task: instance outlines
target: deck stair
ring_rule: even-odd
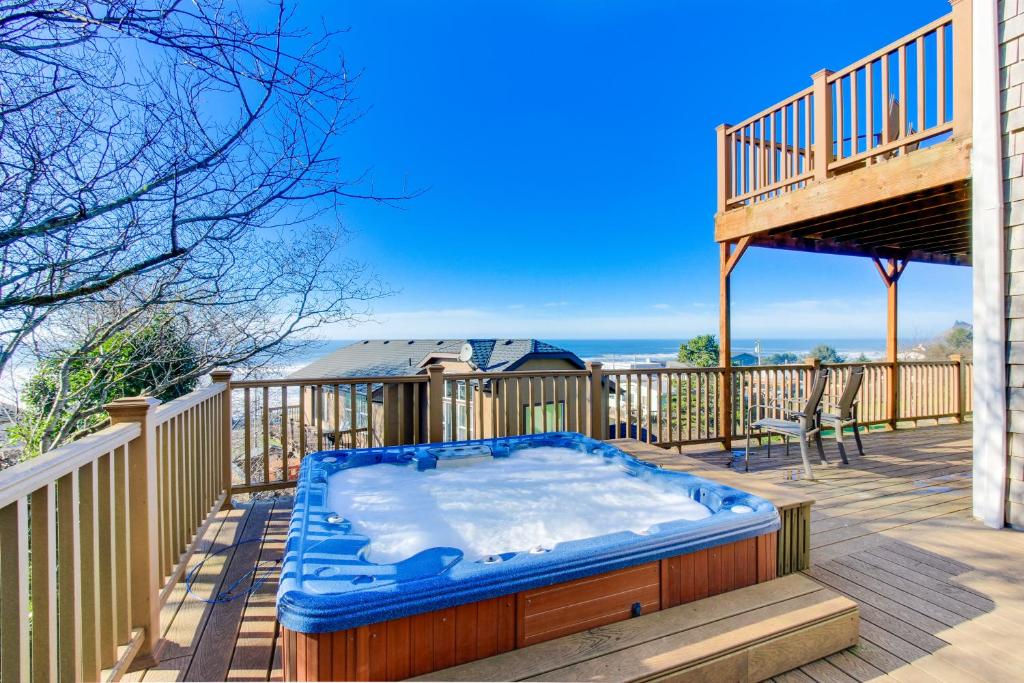
[[[643,616],[428,674],[416,680],[487,681],[551,680],[624,681],[760,681],[857,644],[859,623],[858,607],[854,602],[798,573],[785,577]]]

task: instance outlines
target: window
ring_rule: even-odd
[[[452,427],[450,419],[450,407],[451,403],[450,400],[445,400],[442,412],[443,431],[443,440],[448,441],[452,440]]]
[[[523,407],[524,415],[524,432],[528,434],[544,432],[546,427],[546,431],[558,431],[564,423],[565,411],[565,401],[560,401]]]
[[[458,405],[456,410],[457,420],[457,440],[464,440],[468,438],[467,425],[467,409],[465,403]]]

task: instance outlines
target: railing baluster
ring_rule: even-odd
[[[242,464],[244,471],[244,483],[248,486],[252,483],[251,468],[252,438],[252,411],[250,390],[247,386],[243,391],[243,409],[244,413],[243,424],[243,447],[244,451],[242,460]]]
[[[851,156],[858,154],[859,126],[859,113],[858,104],[859,104],[857,76],[859,70],[854,70],[849,74],[850,84],[850,93],[851,137]]]
[[[288,408],[288,386],[282,386],[281,391],[281,416],[280,420],[281,462],[281,481],[287,481],[291,479],[290,475],[289,452],[289,442],[290,420]],[[353,423],[354,425],[354,409],[353,407]],[[353,433],[353,448],[354,446],[354,431]],[[353,405],[354,407],[354,395],[353,397]]]
[[[261,454],[263,474],[262,479],[262,483],[271,483],[270,450],[270,391],[269,387],[263,387],[262,392],[261,418],[262,436],[262,450]],[[282,430],[285,429],[286,416],[282,409],[280,421],[282,425]]]
[[[865,150],[871,150],[874,146],[874,85],[873,68],[874,62],[869,62],[865,67]]]
[[[351,383],[349,386],[350,431],[349,438],[350,441],[349,448],[357,448],[357,418],[358,414],[357,409],[357,392],[355,383]]]
[[[79,483],[76,471],[60,477],[57,484],[58,550],[57,584],[58,588],[58,655],[60,680],[77,681],[83,678],[81,643],[82,636],[81,607],[79,512]]]
[[[899,117],[898,124],[898,139],[901,140],[907,136],[907,118],[908,114],[907,95],[907,58],[905,45],[900,45],[897,52],[898,78],[898,96],[899,100],[897,109]],[[903,146],[901,154],[906,152],[906,148]]]
[[[98,481],[94,461],[82,466],[79,470],[80,502],[81,583],[82,647],[83,675],[86,680],[99,680],[100,664],[100,614],[99,571],[100,555],[98,529],[98,514],[99,510]]]
[[[316,412],[316,428],[317,450],[320,451],[324,450],[324,442],[323,437],[324,433],[323,426],[323,416],[324,412],[323,399],[323,386],[318,384],[315,388],[316,392],[316,398],[315,402]]]
[[[367,410],[367,447],[373,447],[378,445],[375,441],[376,430],[374,429],[373,412],[373,383],[366,383],[365,395],[365,399]]]
[[[336,383],[333,387],[333,421],[334,441],[333,445],[335,449],[341,449],[341,385]]]
[[[30,671],[29,594],[28,502],[23,496],[0,510],[0,576],[4,577],[0,585],[0,603],[3,607],[0,617],[0,646],[4,655],[0,659],[0,677],[5,681],[19,681],[28,679]]]
[[[303,385],[299,385],[297,420],[298,424],[297,435],[299,464],[303,460],[306,454],[306,402],[307,386]]]
[[[105,669],[110,667],[116,662],[118,641],[115,622],[118,602],[125,598],[117,593],[115,570],[117,548],[115,542],[116,496],[113,459],[116,455],[112,452],[102,455],[97,461],[97,471],[98,509],[97,528],[99,536],[98,556],[100,560],[98,566],[98,585],[100,600],[99,604],[100,668]],[[169,516],[165,534],[170,540],[173,534]],[[37,541],[33,530],[33,544]],[[52,587],[52,583],[43,584]]]
[[[918,132],[925,130],[926,126],[926,101],[925,78],[925,61],[924,36],[919,36],[916,41],[916,75],[917,97],[917,110]]]
[[[52,482],[31,493],[31,537],[32,641],[31,655],[32,667],[32,680],[37,683],[48,683],[57,679],[58,673],[57,617],[56,486]],[[19,653],[15,659],[20,661],[20,644],[13,647],[4,637],[0,650]],[[5,664],[1,677],[5,680],[25,680],[24,671],[18,676],[9,677],[9,673]],[[4,537],[0,542],[0,549],[15,548]],[[18,612],[27,615],[27,611],[5,609],[3,613]],[[7,576],[7,566],[0,567],[0,574]],[[7,632],[6,624],[1,624],[0,632]],[[6,594],[3,598],[3,605],[8,605]],[[26,539],[25,535],[18,533],[19,538]]]

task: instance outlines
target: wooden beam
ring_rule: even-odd
[[[776,198],[716,214],[715,239],[720,242],[735,240],[744,236],[761,234],[784,227],[863,207],[867,198],[871,198],[873,203],[897,199],[905,195],[964,181],[970,178],[970,146],[962,141],[949,140],[915,152],[814,183]]]
[[[971,255],[964,253],[937,253],[919,250],[888,249],[884,247],[870,247],[863,245],[843,243],[831,241],[803,239],[777,236],[753,237],[751,246],[781,249],[804,252],[863,257],[878,256],[882,258],[899,258],[912,261],[948,265],[971,266]]]
[[[871,258],[884,282],[887,287],[891,284],[891,280],[888,273],[885,268],[882,264],[880,258],[876,256],[872,256]]]
[[[725,266],[725,275],[729,277],[750,244],[751,237],[747,236],[738,241],[735,248],[729,256]]]
[[[963,203],[969,206],[971,197],[969,181],[962,181],[937,188],[932,188],[912,193],[890,200],[866,204],[856,209],[806,221],[794,225],[786,230],[797,235],[807,232],[827,236],[834,231],[842,232],[860,226],[874,226],[880,222],[920,212],[923,206],[932,209],[950,204]]]

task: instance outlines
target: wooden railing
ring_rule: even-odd
[[[303,455],[317,450],[489,438],[560,430],[579,431],[602,438],[632,438],[666,447],[716,442],[744,436],[750,407],[803,401],[816,368],[814,364],[721,368],[605,369],[593,363],[586,370],[505,372],[501,373],[444,373],[442,366],[431,366],[424,376],[241,381],[232,383],[234,412],[231,443],[234,492],[240,494],[293,487]],[[970,410],[970,364],[958,361],[834,364],[823,400],[837,403],[854,364],[866,367],[857,405],[862,425],[891,424],[901,420],[963,418]],[[730,382],[733,423],[727,433],[719,427],[723,383]],[[890,383],[898,383],[896,411],[890,405]]]
[[[971,120],[970,90],[957,84],[970,81],[970,0],[955,0],[952,12],[835,73],[823,69],[812,77],[812,85],[740,123],[718,127],[719,212],[768,200],[828,177],[895,156],[907,154],[946,135],[969,135]]]
[[[607,370],[606,375],[608,437],[614,438],[631,438],[668,447],[689,443],[701,443],[719,440],[720,435],[716,425],[721,384],[724,374],[719,368],[701,369],[682,369]]]
[[[330,378],[301,380],[261,380],[239,381],[231,384],[235,418],[232,423],[231,446],[235,491],[242,493],[294,486],[299,464],[305,454],[329,448],[354,448],[426,441],[423,410],[426,405],[426,376],[401,377]]]
[[[144,397],[122,399],[106,406],[112,424],[103,430],[0,472],[0,678],[4,681],[98,680],[119,678],[130,664],[151,664],[160,634],[160,608],[170,589],[180,578],[198,532],[227,499],[230,463],[225,456],[229,435],[228,373],[215,373],[213,385],[166,404]]]

